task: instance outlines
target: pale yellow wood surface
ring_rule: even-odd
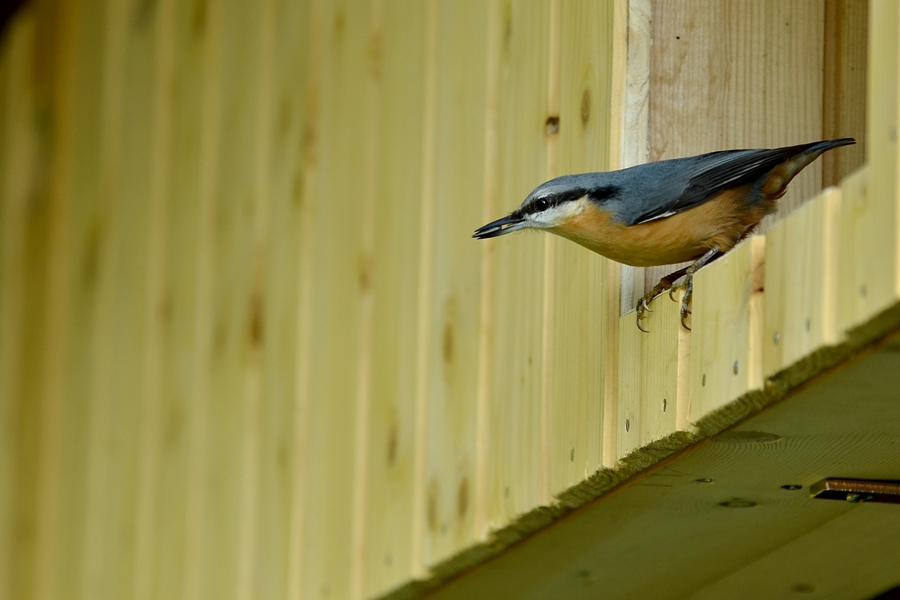
[[[898,218],[898,86],[898,39],[897,32],[900,10],[897,3],[886,0],[876,0],[870,6],[869,62],[867,113],[867,139],[868,175],[858,173],[843,184],[843,198],[841,216],[841,246],[840,271],[843,288],[838,317],[840,327],[845,330],[858,326],[895,302],[900,294],[900,262],[898,244],[900,225]]]
[[[618,388],[616,430],[617,447],[616,460],[623,459],[635,450],[674,432],[689,429],[690,402],[689,387],[690,376],[690,333],[680,325],[680,293],[676,293],[674,302],[667,293],[658,297],[650,304],[652,312],[648,313],[641,326],[650,333],[641,332],[637,327],[634,312],[619,317]]]
[[[476,466],[476,447],[479,329],[479,301],[481,277],[481,246],[471,241],[471,234],[484,217],[484,158],[486,67],[488,4],[441,2],[437,5],[436,57],[429,66],[434,72],[435,106],[426,127],[434,128],[431,161],[423,167],[430,170],[434,187],[425,190],[424,202],[432,203],[431,255],[421,259],[431,259],[428,277],[419,284],[430,287],[427,319],[423,322],[425,346],[418,351],[426,354],[427,366],[423,375],[426,379],[424,479],[416,493],[424,495],[424,540],[422,557],[427,565],[449,558],[485,534],[475,530]]]
[[[838,222],[838,278],[840,283],[838,290],[838,327],[843,333],[860,325],[876,314],[889,296],[882,278],[890,278],[891,251],[896,239],[887,237],[889,231],[884,231],[875,239],[871,239],[874,234],[871,228],[878,219],[893,211],[889,197],[875,197],[873,181],[874,174],[871,165],[866,165],[846,178],[841,185],[841,201]],[[872,252],[876,252],[877,260],[873,260]]]
[[[134,592],[136,558],[138,478],[150,472],[140,472],[137,458],[142,435],[152,433],[156,425],[142,418],[142,408],[154,408],[158,398],[148,397],[159,374],[149,372],[155,356],[148,353],[148,330],[160,290],[149,288],[149,260],[162,246],[159,209],[164,201],[161,192],[154,195],[151,186],[158,167],[158,143],[169,125],[154,118],[154,92],[160,83],[155,80],[155,41],[161,38],[157,11],[134,13],[117,3],[110,3],[104,15],[96,14],[90,18],[104,20],[101,82],[96,91],[100,165],[97,208],[91,219],[92,286],[95,291],[94,339],[91,348],[91,383],[85,480],[86,506],[82,519],[85,525],[83,581],[78,592],[82,597],[126,596]]]
[[[544,285],[549,287],[545,309],[545,330],[549,334],[544,361],[545,397],[548,438],[545,443],[549,464],[549,493],[557,494],[597,470],[603,462],[603,405],[614,383],[611,357],[615,356],[615,334],[617,317],[607,309],[618,304],[618,269],[608,261],[566,240],[553,239],[548,242],[551,255]],[[556,175],[608,169],[610,158],[610,98],[605,91],[609,89],[612,67],[613,3],[562,3],[561,15],[559,171]]]
[[[207,395],[197,416],[205,445],[194,465],[191,484],[195,486],[189,521],[191,532],[187,570],[187,594],[194,597],[236,597],[246,575],[237,566],[248,560],[248,537],[246,481],[249,463],[255,462],[259,394],[258,323],[260,318],[258,232],[265,220],[255,182],[255,155],[259,150],[259,92],[261,84],[262,37],[260,8],[223,5],[221,12],[207,12],[201,25],[211,35],[221,35],[221,45],[206,68],[218,73],[216,84],[212,126],[217,127],[215,145],[204,150],[210,153],[203,157],[205,193],[211,193],[206,234],[207,254],[201,260],[207,278],[200,302],[204,331],[198,336],[197,345],[206,348],[201,360],[199,377],[208,377],[201,394]]]
[[[34,331],[34,276],[28,272],[28,259],[32,201],[39,166],[40,139],[35,124],[36,106],[34,73],[28,67],[35,61],[37,33],[34,10],[22,12],[0,42],[0,153],[0,441],[0,581],[0,596],[8,598],[26,597],[33,560],[33,540],[25,541],[18,532],[33,525],[35,447],[29,426],[34,417],[34,392],[25,387],[26,373],[34,368],[34,346],[29,341],[28,331]]]
[[[143,555],[138,565],[135,595],[139,597],[172,597],[185,595],[197,577],[191,558],[197,547],[195,521],[202,512],[202,480],[199,474],[204,451],[207,402],[204,347],[197,346],[209,326],[208,262],[211,254],[209,208],[211,197],[209,164],[217,114],[215,103],[218,92],[214,70],[210,68],[218,40],[216,11],[199,16],[189,5],[177,3],[172,53],[178,57],[172,73],[171,132],[166,150],[168,177],[164,250],[163,301],[151,307],[160,328],[161,357],[156,429],[145,433],[158,456],[143,459],[156,464],[157,487],[148,501],[156,522],[151,524],[150,556]]]
[[[369,43],[371,47],[367,77],[378,86],[376,137],[379,149],[374,174],[373,251],[366,275],[374,301],[371,337],[370,403],[366,447],[365,544],[363,554],[366,598],[382,593],[408,579],[417,559],[412,553],[416,415],[416,341],[420,228],[422,189],[422,138],[424,118],[424,91],[422,83],[426,59],[426,32],[421,25],[426,19],[427,6],[418,0],[385,3],[379,24],[373,22]]]
[[[153,86],[150,94],[151,149],[148,164],[147,236],[148,240],[146,266],[146,299],[141,317],[146,333],[144,350],[145,356],[140,374],[137,413],[137,426],[135,460],[136,475],[134,507],[134,547],[130,555],[131,562],[124,571],[132,576],[122,595],[148,599],[157,594],[157,534],[160,522],[156,492],[160,489],[160,441],[163,430],[163,367],[165,359],[167,330],[164,315],[169,300],[166,279],[168,241],[168,222],[170,214],[172,128],[174,107],[163,83],[174,81],[176,42],[176,4],[171,0],[158,3],[155,10],[151,44],[153,57],[152,78]]]
[[[541,412],[543,320],[544,237],[527,233],[485,243],[487,273],[484,278],[490,313],[483,326],[487,329],[489,355],[482,358],[482,369],[487,370],[488,434],[489,446],[482,451],[486,454],[486,514],[488,526],[498,528],[547,500],[542,484]],[[483,222],[491,221],[512,210],[547,176],[547,136],[548,111],[551,9],[549,0],[537,2],[495,3],[497,11],[490,34],[496,41],[497,78],[494,105],[487,108],[493,116],[496,133],[493,168],[486,173],[493,183]]]
[[[300,230],[301,179],[299,155],[303,129],[302,105],[307,87],[308,5],[285,1],[269,1],[259,5],[261,13],[259,84],[255,91],[259,109],[253,141],[256,149],[248,159],[252,164],[253,192],[259,213],[253,231],[254,275],[249,311],[245,323],[247,352],[258,364],[258,382],[258,409],[248,414],[248,424],[258,427],[250,436],[246,455],[257,460],[243,463],[240,548],[237,598],[286,598],[289,575],[298,567],[290,563],[288,551],[290,508],[294,501],[292,486],[298,472],[296,456],[291,451],[293,434],[292,421],[296,405],[297,318]]]
[[[652,4],[653,46],[650,88],[650,161],[736,148],[778,147],[823,139],[824,2],[751,0],[746,2],[721,2],[717,0],[657,0]],[[817,160],[794,179],[780,205],[779,215],[786,215],[822,188],[822,165]],[[645,286],[652,287],[670,267],[646,269]],[[763,221],[762,231],[779,217],[769,217]]]
[[[701,270],[695,275],[691,318],[688,322],[692,328],[690,377],[691,421],[695,421],[748,392],[761,389],[763,384],[762,370],[763,292],[765,237],[752,236],[732,251]]]
[[[310,26],[315,35],[311,58],[318,63],[309,87],[314,99],[310,136],[314,136],[307,151],[311,153],[316,182],[310,196],[313,242],[311,246],[309,306],[309,337],[304,340],[309,366],[305,428],[301,435],[307,438],[303,508],[302,593],[309,597],[350,597],[354,584],[354,519],[355,436],[360,375],[362,304],[366,284],[366,259],[363,242],[367,151],[369,88],[363,84],[370,70],[370,13],[351,1],[329,0],[316,7]]]
[[[837,266],[838,256],[837,234],[841,195],[839,188],[831,187],[799,208],[791,218],[777,223],[765,235],[765,323],[762,341],[763,363],[763,377],[771,377],[816,351],[839,342],[840,338],[836,320],[838,296]]]
[[[604,436],[615,438],[615,449],[614,460],[618,460],[634,451],[640,444],[640,427],[642,385],[641,358],[642,347],[641,332],[637,329],[634,314],[619,316],[618,329],[618,340],[617,344],[619,356],[629,356],[630,360],[620,360],[616,370],[617,382],[617,395],[613,403],[614,409],[605,414],[614,417],[605,423]]]
[[[63,3],[48,9],[55,19],[55,26],[43,30],[39,44],[50,43],[53,50],[42,51],[47,80],[39,85],[41,108],[51,121],[52,133],[48,136],[49,150],[45,188],[37,193],[38,208],[34,225],[44,231],[48,263],[42,288],[44,319],[35,332],[41,338],[41,368],[24,384],[38,390],[39,442],[38,487],[36,493],[35,554],[30,591],[25,592],[35,598],[51,598],[86,594],[86,538],[88,453],[91,418],[95,390],[92,365],[94,344],[97,340],[97,301],[100,253],[109,233],[99,219],[100,171],[100,114],[98,102],[103,66],[104,7]]]
[[[657,298],[652,304],[653,312],[643,325],[651,334],[641,334],[640,373],[641,392],[640,399],[639,442],[644,446],[686,426],[690,408],[689,384],[690,380],[690,333],[681,326],[680,311],[682,293],[673,294],[671,299],[668,293]],[[629,359],[622,354],[620,361],[624,362]],[[626,320],[635,315],[631,314],[622,318]]]

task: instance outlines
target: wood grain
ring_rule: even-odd
[[[415,492],[424,495],[425,532],[422,559],[432,565],[457,553],[485,534],[475,530],[477,437],[481,263],[482,248],[471,240],[471,232],[483,219],[486,68],[488,5],[438,3],[435,62],[428,64],[434,71],[435,106],[426,127],[434,127],[430,169],[433,183],[424,190],[424,202],[431,203],[430,252],[420,257],[431,262],[428,275],[419,284],[430,288],[424,335],[426,345],[420,349],[427,361],[425,372],[425,457],[423,486]],[[457,41],[464,36],[468,42],[461,48]]]
[[[311,28],[317,31],[315,56],[317,75],[310,81],[317,109],[311,135],[316,136],[307,151],[314,154],[314,188],[309,195],[313,256],[310,262],[309,335],[302,343],[308,344],[309,381],[302,393],[308,395],[303,435],[306,439],[303,533],[303,591],[310,596],[351,597],[357,579],[352,569],[357,520],[361,515],[355,509],[356,436],[360,387],[360,360],[362,349],[363,300],[366,293],[368,260],[364,238],[365,213],[360,204],[365,201],[367,146],[371,97],[368,86],[359,86],[369,72],[369,50],[370,12],[355,9],[352,2],[329,0],[317,8]]]
[[[416,387],[417,302],[420,284],[418,276],[423,158],[421,150],[424,121],[424,89],[421,78],[426,65],[426,33],[419,25],[426,20],[427,7],[420,1],[384,3],[379,23],[373,21],[369,41],[368,80],[378,87],[374,135],[377,141],[373,180],[374,201],[371,263],[366,271],[371,283],[372,305],[370,400],[365,467],[365,480],[364,595],[370,598],[402,583],[418,565],[418,557],[413,556],[411,543],[415,528],[412,516],[415,493]]]
[[[691,367],[690,371],[691,421],[695,422],[720,407],[749,392],[761,389],[763,385],[762,370],[763,291],[765,237],[753,236],[724,256],[701,270],[695,276],[691,320]]]
[[[489,355],[482,358],[482,368],[486,374],[488,446],[482,449],[486,456],[486,516],[489,527],[500,528],[546,500],[541,487],[542,480],[541,411],[543,324],[544,239],[538,235],[523,234],[485,243],[486,269],[492,274],[485,276],[483,294],[489,295],[489,317],[483,325],[487,330]],[[489,115],[493,114],[496,137],[492,169],[486,170],[494,182],[486,208],[494,209],[481,220],[488,222],[514,209],[541,180],[547,169],[547,138],[557,135],[547,131],[550,61],[550,1],[498,3],[493,36],[497,38],[497,90],[493,105],[488,106]]]
[[[18,530],[34,527],[35,476],[38,453],[35,443],[35,418],[37,414],[35,390],[25,385],[28,380],[35,381],[36,346],[27,332],[36,332],[39,319],[36,286],[42,273],[28,270],[41,261],[34,253],[32,223],[39,219],[33,211],[41,167],[41,137],[36,126],[37,104],[34,72],[29,69],[37,54],[37,19],[33,10],[21,11],[0,42],[0,141],[0,333],[0,437],[4,441],[0,445],[0,590],[0,596],[12,598],[29,596],[34,558],[34,540],[17,534]]]
[[[549,462],[549,492],[556,495],[596,470],[603,464],[604,403],[614,382],[609,357],[615,355],[615,314],[607,311],[609,305],[618,306],[617,278],[619,269],[606,260],[562,239],[553,239],[548,242],[548,270],[545,276],[548,298],[545,308],[546,354],[544,358],[545,395],[548,435],[545,448]],[[603,91],[609,88],[612,72],[613,4],[563,4],[561,15],[559,174],[607,169],[610,161],[610,98]]]
[[[765,267],[765,326],[762,340],[763,362],[763,376],[769,378],[815,352],[838,343],[840,339],[837,323],[838,282],[836,277],[838,256],[837,247],[837,233],[841,194],[839,188],[829,188],[797,210],[791,218],[775,224],[766,234]]]

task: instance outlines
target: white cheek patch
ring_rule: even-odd
[[[586,197],[573,201],[565,202],[540,213],[534,213],[528,216],[528,221],[532,223],[531,227],[553,227],[570,218],[583,213],[586,207],[585,205],[587,201]]]

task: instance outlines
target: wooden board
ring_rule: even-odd
[[[769,378],[819,350],[837,344],[840,340],[837,322],[838,283],[837,278],[837,233],[841,194],[839,188],[830,188],[797,210],[791,218],[775,224],[767,233],[765,239],[765,322],[762,340],[763,364],[763,377]]]
[[[139,477],[145,492],[153,470],[139,471],[138,455],[159,425],[152,416],[158,401],[153,387],[159,376],[155,371],[158,346],[150,350],[149,335],[160,299],[159,270],[162,249],[164,193],[159,186],[161,169],[166,167],[159,143],[167,136],[169,123],[158,120],[157,41],[170,39],[160,28],[160,11],[134,11],[115,4],[100,18],[104,21],[102,76],[97,109],[100,130],[98,204],[92,220],[95,302],[94,340],[91,346],[91,387],[85,481],[86,492],[84,556],[82,594],[126,596],[134,589],[139,547],[146,556],[148,527],[146,497],[138,497]],[[155,272],[152,289],[149,275],[152,260]],[[144,518],[138,531],[138,505]],[[146,573],[142,573],[142,588],[146,583]]]
[[[544,284],[546,289],[544,379],[547,438],[545,442],[549,472],[549,494],[558,494],[600,468],[603,463],[604,403],[614,388],[610,357],[615,355],[616,322],[617,290],[618,269],[608,261],[565,239],[548,239],[547,271]],[[560,119],[558,174],[608,169],[610,162],[610,97],[603,92],[610,87],[612,72],[613,4],[563,3],[561,8]]]
[[[488,527],[497,529],[547,500],[542,441],[542,388],[544,293],[544,251],[546,241],[542,235],[524,233],[486,242],[482,298],[488,304],[483,326],[487,339],[481,367],[485,380],[487,445],[481,449],[485,463],[484,506]],[[513,210],[547,176],[547,140],[557,134],[548,132],[550,74],[551,4],[549,0],[537,2],[495,3],[491,33],[491,52],[496,65],[494,98],[489,99],[488,114],[496,133],[486,175],[492,184],[482,221],[489,222]]]
[[[843,183],[843,199],[840,220],[840,274],[844,286],[838,310],[839,326],[845,330],[857,327],[896,302],[900,291],[900,258],[898,244],[900,237],[900,221],[898,216],[897,143],[900,118],[898,106],[898,39],[897,34],[898,4],[888,1],[873,1],[870,6],[870,56],[879,58],[869,63],[867,118],[867,173],[858,172]]]
[[[0,332],[0,440],[0,533],[0,596],[11,598],[29,596],[34,556],[33,540],[26,541],[17,532],[34,526],[35,467],[38,455],[35,446],[34,423],[37,412],[35,390],[24,385],[35,368],[36,348],[27,332],[34,331],[36,323],[35,290],[36,276],[27,268],[36,266],[29,238],[35,189],[40,166],[41,141],[35,122],[37,106],[34,73],[28,68],[36,58],[37,26],[34,10],[20,12],[0,41],[0,129],[4,133],[0,145]]]
[[[307,276],[308,296],[300,300],[309,302],[301,359],[310,362],[300,367],[308,370],[308,379],[302,384],[303,430],[296,433],[304,439],[302,503],[303,512],[302,587],[305,596],[350,597],[359,581],[357,572],[351,571],[361,515],[356,503],[357,422],[361,389],[360,368],[363,349],[363,303],[367,288],[365,228],[366,161],[371,99],[368,86],[359,86],[370,71],[369,52],[370,12],[358,10],[358,3],[344,0],[329,0],[313,7],[310,25],[313,35],[310,59],[314,65],[310,81],[312,115],[306,135],[312,137],[307,148],[314,180],[303,201],[309,202],[310,234],[315,237],[304,249],[313,255],[302,267],[311,269]]]
[[[765,237],[753,235],[732,251],[701,270],[695,276],[691,320],[691,366],[690,373],[691,421],[695,422],[724,405],[750,392],[761,390],[763,386],[762,367],[763,295]]]
[[[429,597],[434,599],[515,597],[544,598],[595,598],[599,595],[628,598],[791,598],[808,591],[830,598],[867,598],[900,582],[895,566],[900,558],[893,533],[896,521],[892,507],[810,499],[807,486],[828,476],[895,479],[900,478],[900,406],[896,401],[896,379],[882,375],[900,370],[900,346],[896,341],[826,376],[784,402],[749,419],[736,428],[676,456],[610,494],[585,507],[477,569],[458,578]],[[801,489],[783,489],[797,484]]]
[[[485,535],[475,528],[475,500],[480,493],[476,488],[477,439],[481,272],[481,246],[471,240],[472,231],[481,224],[484,214],[484,153],[488,4],[442,2],[436,8],[435,52],[427,67],[426,81],[433,86],[426,126],[426,140],[434,144],[426,151],[424,168],[428,179],[423,189],[424,217],[432,221],[421,231],[430,247],[419,256],[426,264],[420,284],[428,287],[419,317],[423,344],[417,350],[426,362],[420,372],[424,419],[423,444],[415,451],[424,453],[424,464],[416,493],[423,495],[424,540],[419,558],[431,566],[457,553]],[[463,47],[457,43],[462,37],[468,41]]]
[[[425,73],[427,33],[420,25],[426,20],[427,6],[418,0],[385,3],[373,20],[369,41],[367,84],[376,86],[378,95],[374,102],[377,157],[373,157],[372,201],[371,262],[365,267],[372,297],[368,420],[365,438],[364,480],[359,482],[365,488],[363,569],[365,598],[380,594],[406,580],[418,565],[418,558],[412,554],[414,523],[416,424],[417,305],[419,290],[419,260],[423,157],[424,89],[421,78],[410,75]]]
[[[105,8],[97,4],[81,5],[64,3],[46,8],[37,44],[42,50],[37,60],[43,70],[36,83],[37,101],[47,119],[46,178],[36,193],[31,234],[45,246],[29,266],[45,277],[33,300],[42,304],[43,315],[35,330],[40,348],[32,379],[25,379],[24,385],[35,390],[39,458],[36,467],[38,483],[34,497],[34,564],[24,564],[34,598],[52,598],[72,590],[88,594],[85,517],[88,509],[87,474],[91,427],[91,411],[97,391],[93,377],[98,318],[99,260],[110,231],[100,215],[101,117],[97,98],[102,88]]]

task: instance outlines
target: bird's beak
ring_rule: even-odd
[[[491,238],[506,234],[523,228],[526,224],[525,220],[514,213],[505,217],[487,224],[481,227],[474,232],[473,237],[479,239],[484,239]]]

